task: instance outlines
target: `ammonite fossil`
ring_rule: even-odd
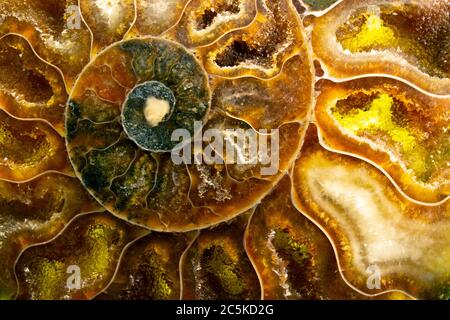
[[[215,299],[219,300],[294,299],[450,299],[450,2],[446,0],[407,1],[369,0],[129,0],[13,0],[0,2],[0,267],[0,299]]]

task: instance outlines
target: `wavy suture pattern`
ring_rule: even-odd
[[[337,84],[330,82],[321,83],[321,93],[317,100],[315,114],[324,141],[330,148],[345,152],[354,153],[371,160],[387,171],[408,195],[415,199],[427,202],[438,202],[450,195],[450,164],[449,160],[450,150],[450,98],[436,98],[425,95],[398,81],[385,78],[367,78]]]
[[[21,121],[0,110],[0,178],[15,181],[23,181],[31,178],[46,171],[55,170],[68,174],[72,173],[65,148],[64,139],[59,136],[52,128],[43,122],[37,120],[27,121]]]
[[[67,116],[67,132],[68,150],[73,164],[84,184],[98,200],[116,215],[152,229],[168,231],[183,231],[206,227],[231,218],[252,207],[256,201],[271,189],[279,178],[279,173],[267,179],[253,178],[257,169],[234,165],[230,170],[240,177],[250,176],[244,181],[236,181],[227,171],[228,162],[217,167],[206,167],[202,165],[179,166],[172,164],[169,156],[159,153],[172,150],[177,145],[170,140],[173,130],[183,128],[194,134],[194,121],[209,120],[210,128],[220,126],[220,121],[234,121],[229,116],[221,114],[219,123],[215,121],[225,96],[218,96],[211,102],[210,93],[223,79],[210,84],[201,66],[187,50],[173,42],[151,37],[136,40],[130,39],[113,46],[102,53],[83,71],[71,94]],[[310,64],[308,59],[300,59],[300,54],[307,55],[306,48],[297,48],[291,42],[295,54],[284,66],[281,74],[275,80],[253,83],[265,87],[267,92],[260,110],[267,109],[267,113],[276,113],[270,108],[284,98],[287,110],[293,98],[301,102],[297,107],[298,115],[279,117],[276,121],[260,124],[263,129],[276,129],[281,126],[280,140],[281,158],[280,174],[288,169],[301,145],[301,141],[304,131],[303,121],[309,114],[312,93]],[[128,108],[140,103],[143,90],[150,90],[156,84],[173,95],[175,103],[171,118],[151,129],[145,129],[146,124],[140,113],[127,113]],[[294,73],[304,74],[302,80],[290,89],[289,98],[281,93],[281,83]],[[248,98],[238,102],[241,108],[251,108],[256,95],[257,86],[253,92],[248,92]],[[250,114],[245,120],[256,126],[262,115]],[[271,4],[273,10],[281,13],[283,8],[293,15],[293,8]],[[235,152],[242,154],[248,152],[235,145]],[[251,82],[253,78],[241,78],[242,83]],[[239,127],[252,129],[242,121]],[[297,25],[296,32],[300,38],[301,32]],[[120,113],[124,131],[118,120]]]
[[[287,175],[267,198],[263,200],[254,213],[246,233],[245,243],[247,251],[262,279],[264,298],[269,300],[284,299],[367,299],[367,296],[362,295],[352,289],[345,283],[340,275],[333,252],[332,246],[322,231],[299,212],[291,202],[291,183]],[[380,299],[408,299],[403,293],[394,292],[380,295]]]
[[[215,83],[217,87],[213,95],[212,102],[214,106],[232,117],[245,121],[254,128],[263,129],[267,129],[278,128],[287,122],[292,122],[305,119],[308,115],[309,110],[308,106],[311,93],[309,90],[305,90],[312,81],[312,74],[303,70],[310,68],[309,61],[305,60],[301,55],[297,55],[286,61],[281,73],[271,79],[265,80],[247,77],[230,80],[231,79],[217,79]],[[294,76],[296,79],[295,86],[286,85]],[[278,103],[278,108],[270,108],[274,101]]]
[[[189,195],[192,202],[197,206],[205,206],[212,209],[215,213],[221,216],[226,215],[228,211],[237,212],[243,208],[251,208],[260,196],[272,188],[277,182],[273,177],[261,176],[261,171],[259,165],[248,165],[230,164],[225,161],[225,165],[217,165],[210,167],[203,165],[190,165],[188,168],[192,181]],[[279,171],[274,177],[278,179],[287,171],[300,147],[300,140],[304,133],[304,127],[296,123],[290,123],[280,128],[280,144],[279,149],[280,157],[279,162],[280,166]],[[226,128],[233,128],[234,123],[230,123]],[[242,157],[249,157],[250,155],[244,153]],[[268,149],[271,150],[270,143]],[[224,158],[227,158],[225,153]]]
[[[196,50],[207,72],[216,75],[227,77],[255,76],[262,78],[269,78],[277,75],[285,62],[300,51],[304,55],[305,41],[297,14],[291,1],[275,1],[257,0],[257,15],[251,24],[243,28],[231,31],[220,38],[209,46],[201,47]]]
[[[450,95],[449,61],[450,47],[449,38],[450,14],[450,3],[446,0],[416,1],[395,1],[373,0],[366,1],[346,0],[341,2],[332,10],[314,20],[313,24],[312,45],[317,56],[323,63],[331,77],[344,78],[372,73],[381,74],[387,74],[399,77],[423,89],[435,94]]]
[[[175,300],[180,298],[181,290],[179,266],[178,262],[188,247],[197,236],[196,232],[182,234],[152,233],[142,238],[131,244],[122,257],[121,263],[112,283],[96,298],[101,299],[151,300]]]
[[[304,6],[308,9],[308,12],[313,12],[325,10],[329,8],[334,4],[338,2],[338,0],[299,0],[299,2],[302,2]]]
[[[71,87],[76,77],[89,60],[90,48],[90,35],[89,31],[83,22],[78,19],[80,16],[78,5],[78,0],[51,0],[47,1],[35,0],[12,0],[0,2],[0,35],[4,35],[10,33],[18,34],[26,38],[33,47],[37,54],[48,62],[56,66],[63,72],[68,88]]]
[[[136,18],[135,22],[125,37],[130,38],[142,36],[158,36],[177,24],[184,9],[189,0],[136,0]]]
[[[59,233],[62,229],[72,218],[81,213],[100,210],[100,206],[89,196],[77,179],[54,173],[43,175],[27,183],[15,183],[0,181],[0,208],[1,212],[0,221],[0,266],[2,270],[0,277],[0,299],[6,299],[14,297],[16,289],[16,285],[14,277],[14,264],[20,253],[27,247],[50,240]]]
[[[13,0],[0,3],[0,299],[77,299],[121,300],[214,299],[227,300],[268,299],[450,299],[450,155],[449,0],[412,1],[362,0],[122,0]],[[186,156],[204,161],[177,165],[171,156],[180,146],[170,135],[179,128],[193,137],[214,128],[232,148],[221,150],[204,142],[185,141]],[[278,154],[276,170],[266,175],[268,155],[252,153],[251,147],[240,140],[243,136],[266,144],[268,154]]]
[[[201,231],[198,237],[189,249],[185,257],[182,261],[181,269],[183,280],[183,299],[220,300],[230,300],[259,299],[261,295],[258,289],[259,285],[258,278],[247,256],[243,246],[243,236],[249,217],[250,213],[244,213],[231,222],[208,230]]]
[[[291,204],[290,193],[291,188],[289,178],[285,177],[269,196],[264,199],[253,215],[246,235],[245,244],[251,258],[262,279],[264,299],[328,299],[332,298],[343,299],[355,298],[359,295],[345,284],[340,276],[336,266],[333,253],[329,242],[319,229],[302,216]]]
[[[52,242],[44,245],[30,248],[21,255],[16,265],[17,276],[20,284],[18,299],[90,299],[99,293],[111,279],[115,271],[118,259],[125,245],[148,232],[144,229],[136,227],[117,219],[106,213],[102,212],[83,215],[74,220],[64,232]],[[69,267],[76,265],[83,271],[79,289],[72,289],[67,286],[67,271]]]

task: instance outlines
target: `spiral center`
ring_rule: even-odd
[[[123,106],[122,117],[123,126],[129,138],[134,141],[137,145],[143,149],[153,151],[169,151],[164,147],[157,141],[170,139],[170,133],[167,124],[170,120],[173,114],[176,104],[176,100],[172,90],[162,83],[158,81],[147,81],[134,88],[129,94]]]

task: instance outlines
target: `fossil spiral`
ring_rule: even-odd
[[[0,2],[0,268],[0,299],[216,299],[220,300],[269,299],[450,299],[450,4],[448,0],[411,1],[365,0],[47,0],[13,0]]]

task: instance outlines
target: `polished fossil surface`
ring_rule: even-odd
[[[446,0],[418,1],[394,0],[124,0],[13,0],[0,3],[0,299],[73,300],[189,300],[450,299],[450,3]]]

